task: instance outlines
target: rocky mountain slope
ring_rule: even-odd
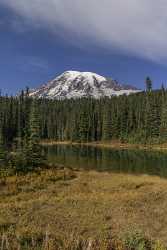
[[[31,90],[30,95],[34,97],[40,98],[59,99],[81,98],[82,97],[92,97],[97,99],[105,96],[110,97],[114,95],[118,96],[123,94],[127,94],[127,95],[141,91],[136,88],[128,85],[124,85],[120,84],[116,81],[99,75],[91,72],[66,71],[62,74],[51,81],[47,83],[40,86],[39,88]]]

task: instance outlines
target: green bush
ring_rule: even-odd
[[[128,233],[128,234],[124,236],[123,241],[123,243],[125,247],[125,249],[130,250],[151,250],[152,246],[151,248],[151,241],[141,233],[139,232],[135,232],[133,233]]]

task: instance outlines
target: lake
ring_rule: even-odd
[[[95,169],[99,171],[108,171],[120,173],[143,174],[157,175],[163,177],[167,177],[167,152],[151,151],[146,150],[122,149],[115,149],[95,147],[91,146],[69,145],[56,145],[52,146],[44,146],[49,163],[56,164],[67,166],[67,167],[82,168],[90,170],[91,169]]]

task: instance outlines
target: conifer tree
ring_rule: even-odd
[[[108,141],[106,140],[111,140],[112,136],[112,124],[111,117],[111,113],[108,106],[106,107],[105,108],[103,116],[103,133],[102,137],[104,137],[101,139]]]
[[[79,136],[79,129],[78,122],[79,122],[77,118],[77,116],[75,112],[74,111],[71,115],[70,122],[70,140],[73,141],[78,141],[80,139]]]
[[[152,82],[150,78],[151,77],[146,77],[146,90],[147,92],[151,92],[152,88]]]
[[[161,90],[164,94],[165,91],[165,88],[163,82],[161,86]]]
[[[26,89],[24,99],[24,113],[25,117],[24,122],[24,146],[26,145],[27,147],[29,140],[30,132],[29,125],[30,127],[29,121],[30,123],[30,113],[31,103],[31,99],[29,97],[29,89],[27,86]]]
[[[159,136],[160,130],[160,125],[161,121],[160,120],[160,114],[159,110],[158,103],[153,103],[151,107],[152,108],[151,113],[152,120],[151,123],[150,129],[151,133],[151,137],[154,137],[155,138]]]
[[[88,116],[86,112],[87,111],[82,111],[80,115],[79,131],[79,138],[81,142],[85,142],[88,141],[88,136],[89,132],[88,125],[89,127]]]
[[[13,146],[17,145],[15,146],[17,147],[13,147],[14,153],[11,158],[10,163],[10,167],[12,167],[16,173],[22,172],[26,172],[27,164],[27,159],[25,153],[24,146],[24,137],[23,130],[24,120],[23,115],[24,97],[24,92],[22,91],[20,96],[18,98],[17,117],[17,132],[16,143],[15,143],[14,141]]]
[[[0,165],[2,162],[3,164],[6,159],[6,154],[4,142],[3,126],[3,114],[1,110],[0,113]],[[2,98],[0,95],[0,105],[2,105]]]
[[[161,119],[160,134],[161,140],[163,141],[167,141],[167,100],[166,96],[164,96],[162,104]]]
[[[38,166],[42,161],[41,146],[39,145],[40,141],[40,121],[38,105],[37,100],[34,99],[32,102],[31,106],[30,119],[30,130],[29,145],[28,156],[30,160],[30,163],[32,167]]]
[[[158,104],[156,100],[154,100],[154,96],[150,94],[148,96],[147,94],[146,105],[146,114],[145,112],[146,118],[146,128],[145,126],[146,132],[146,137],[152,139],[153,137],[157,137],[159,136],[160,128],[160,123],[161,123],[160,119],[160,115],[159,108]]]
[[[124,98],[125,98],[122,103],[122,107],[123,106],[121,111],[120,114],[120,119],[119,123],[120,131],[120,138],[123,143],[127,137],[128,127],[127,129],[128,122],[127,118],[128,118],[127,100],[124,96]]]
[[[0,119],[0,164],[5,163],[6,157],[5,145],[4,144],[3,135],[2,120],[2,116],[0,115],[1,116]]]

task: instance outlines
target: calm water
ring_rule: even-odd
[[[54,146],[49,146],[45,147],[46,153],[48,157],[49,162],[56,164],[60,164],[73,167],[80,168],[91,169],[95,169],[99,171],[107,171],[127,173],[142,174],[158,175],[163,177],[167,177],[167,153],[139,150],[130,150],[122,149],[120,150],[104,148],[99,148],[88,146],[81,146],[77,145],[73,146],[69,145],[56,145]]]

